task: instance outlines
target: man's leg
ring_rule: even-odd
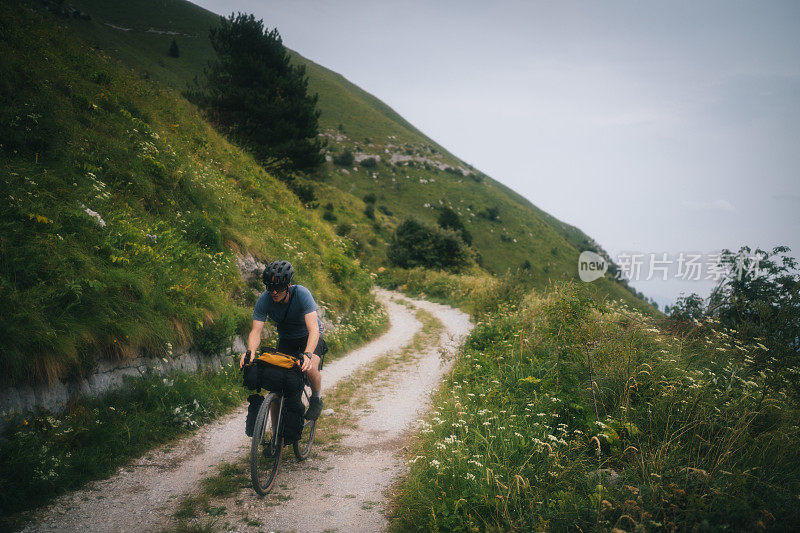
[[[311,357],[311,366],[306,372],[307,377],[312,390],[312,395],[309,401],[309,407],[304,417],[309,420],[316,420],[319,416],[323,408],[323,402],[319,395],[321,388],[321,374],[319,370],[320,360],[320,356],[314,353]]]
[[[321,372],[319,371],[320,357],[314,353],[312,356],[311,366],[306,372],[312,391],[314,395],[318,395],[321,389]]]

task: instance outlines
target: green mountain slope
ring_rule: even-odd
[[[420,132],[380,100],[349,82],[343,77],[294,53],[293,58],[307,67],[310,89],[319,93],[320,125],[329,142],[329,157],[349,148],[360,159],[371,157],[381,160],[375,168],[367,169],[360,166],[341,170],[330,162],[309,185],[315,188],[322,204],[330,204],[328,218],[337,228],[337,232],[352,241],[351,252],[369,266],[376,267],[385,262],[385,248],[392,231],[404,217],[411,215],[435,224],[438,206],[448,205],[457,211],[474,238],[474,246],[489,272],[499,273],[529,264],[533,285],[543,289],[552,279],[577,279],[577,256],[583,249],[594,249],[603,254],[599,246],[579,229],[557,220],[508,188],[470,167]],[[218,16],[182,0],[133,0],[128,2],[91,0],[75,0],[74,5],[92,16],[90,21],[71,19],[72,27],[100,47],[118,57],[145,75],[182,89],[199,73],[213,52],[205,35]],[[624,299],[644,309],[652,310],[620,283],[604,279],[592,284],[601,295]],[[377,194],[375,220],[364,216],[363,196]],[[168,57],[167,50],[174,37],[182,52],[179,58]],[[493,209],[500,214],[499,220],[490,220],[480,215]]]
[[[5,382],[49,382],[93,368],[99,358],[124,359],[143,353],[165,358],[186,347],[214,353],[224,346],[232,333],[246,331],[259,280],[249,286],[239,277],[238,257],[287,258],[295,264],[299,283],[310,286],[333,320],[358,311],[371,303],[369,277],[345,254],[346,244],[312,211],[306,210],[287,188],[213,130],[189,103],[168,86],[145,79],[119,61],[75,38],[63,21],[44,12],[36,5],[13,1],[0,12],[0,255],[0,297],[3,313],[0,329],[0,374]]]
[[[343,168],[328,162],[314,178],[299,178],[315,190],[318,200],[306,206],[250,158],[217,134],[179,93],[213,54],[206,33],[219,17],[184,0],[143,0],[119,1],[77,0],[66,18],[40,13],[61,9],[66,4],[12,2],[4,12],[2,40],[2,130],[4,186],[2,253],[2,296],[8,304],[2,331],[2,368],[11,381],[51,381],[93,366],[98,357],[123,358],[142,352],[168,356],[172,346],[213,350],[233,331],[245,329],[253,292],[240,281],[235,264],[236,255],[289,258],[308,274],[300,281],[314,287],[334,314],[341,316],[366,305],[366,300],[343,287],[351,277],[365,288],[368,281],[352,259],[374,269],[386,263],[385,249],[395,227],[409,214],[435,224],[439,207],[448,206],[457,212],[474,238],[473,246],[486,269],[497,274],[524,266],[531,286],[546,288],[552,279],[575,279],[578,251],[595,244],[580,230],[557,221],[514,192],[461,161],[412,126],[389,107],[340,76],[295,54],[296,60],[307,65],[311,88],[320,94],[322,134],[328,138],[329,157],[350,149],[358,160],[375,159],[376,165]],[[619,284],[605,278],[591,285],[599,297],[621,298],[644,309],[649,307]],[[173,39],[180,45],[179,58],[166,54]],[[365,197],[374,197],[374,214],[368,212]]]

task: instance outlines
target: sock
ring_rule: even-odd
[[[319,399],[320,397],[319,391],[312,391],[312,393],[311,397]]]

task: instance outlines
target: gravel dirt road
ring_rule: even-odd
[[[214,504],[227,508],[227,516],[216,524],[219,529],[241,531],[380,531],[385,529],[386,492],[405,470],[402,452],[416,421],[428,404],[429,395],[449,367],[449,358],[472,327],[466,314],[446,306],[407,298],[380,289],[377,294],[389,312],[390,329],[382,336],[326,366],[323,372],[323,395],[357,370],[380,358],[392,357],[408,345],[423,326],[415,316],[417,307],[431,313],[443,326],[438,341],[396,361],[402,371],[392,373],[392,379],[371,390],[365,406],[356,415],[356,427],[348,432],[332,452],[316,450],[309,460],[298,464],[288,449],[278,479],[281,489],[261,499],[251,488]],[[250,441],[244,434],[244,416],[247,410],[245,405],[235,412],[198,430],[193,436],[155,450],[121,469],[112,477],[60,498],[51,506],[39,512],[37,521],[28,525],[23,531],[148,531],[169,529],[174,523],[171,517],[181,499],[198,491],[201,480],[216,473],[216,466],[224,461],[234,462],[248,454]]]

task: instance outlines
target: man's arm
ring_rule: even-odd
[[[316,311],[312,311],[304,316],[305,323],[309,334],[305,352],[312,353],[317,345],[320,337],[318,320]],[[311,363],[310,359],[304,359],[301,370],[306,371],[310,367]]]
[[[264,321],[253,320],[253,325],[250,333],[248,337],[247,348],[252,354],[255,354],[261,342],[261,333],[265,324]],[[242,354],[240,361],[240,368],[244,365],[244,361],[246,354]]]

